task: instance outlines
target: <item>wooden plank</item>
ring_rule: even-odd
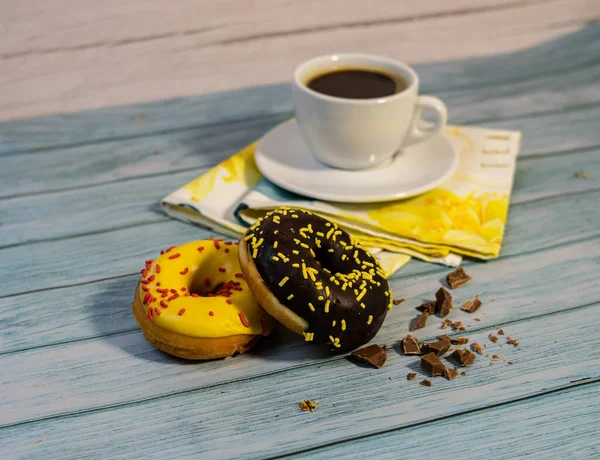
[[[3,90],[0,112],[2,119],[68,111],[228,89],[287,80],[296,64],[312,56],[351,48],[355,51],[382,54],[412,62],[452,59],[518,49],[536,44],[582,27],[598,14],[598,5],[588,0],[556,0],[541,2],[516,2],[509,8],[496,8],[480,4],[469,13],[460,15],[434,15],[422,21],[401,18],[409,7],[382,8],[380,13],[389,19],[383,23],[359,22],[331,28],[299,29],[294,26],[299,15],[314,23],[314,12],[303,8],[281,20],[283,33],[261,34],[262,23],[245,26],[253,30],[252,36],[240,38],[222,38],[222,28],[202,30],[200,34],[185,34],[163,37],[159,35],[150,40],[132,40],[95,47],[73,47],[65,52],[17,55],[2,61],[3,71],[0,86]],[[339,11],[324,16],[337,16]]]
[[[382,460],[398,458],[398,452],[408,452],[411,459],[432,459],[432,452],[438,452],[440,439],[444,442],[443,448],[444,452],[459,452],[462,460],[488,458],[491,451],[496,458],[536,457],[541,458],[594,458],[600,454],[600,440],[597,435],[597,409],[600,405],[600,384],[594,383],[551,393],[502,406],[452,417],[420,426],[397,430],[388,433],[337,444],[303,454],[297,453],[292,454],[293,458],[335,459],[340,460],[356,458],[358,452],[369,452],[369,456]]]
[[[74,343],[60,343],[54,346],[0,355],[4,394],[16,395],[0,404],[0,426],[165,396],[202,387],[210,387],[232,381],[340,359],[305,345],[300,337],[282,333],[265,342],[254,352],[231,359],[186,366],[155,349],[147,343],[130,316],[130,306],[137,279],[131,277],[126,280],[114,280],[87,286],[84,290],[65,290],[34,294],[26,302],[20,297],[2,299],[0,306],[3,325],[30,321],[30,328],[10,328],[5,335],[3,347],[21,346],[39,331],[53,330],[55,340],[69,341],[84,334],[110,332],[110,336]],[[596,268],[600,260],[600,238],[547,251],[542,258],[538,253],[482,264],[470,271],[475,279],[456,292],[457,305],[479,294],[485,305],[475,316],[456,309],[451,318],[462,321],[470,332],[534,317],[564,311],[598,301]],[[409,324],[416,315],[415,306],[432,297],[439,286],[440,272],[411,279],[392,280],[392,287],[396,296],[406,298],[405,302],[391,312],[376,339],[379,343],[396,344],[409,331]],[[440,333],[441,318],[431,318],[427,327],[414,333],[419,339],[432,338]],[[562,273],[569,273],[572,281],[557,289],[547,288]],[[133,332],[118,334],[113,333],[123,327],[134,328]],[[40,303],[47,307],[40,312]]]
[[[390,351],[385,367],[378,371],[340,359],[321,365],[304,366],[285,372],[181,393],[118,407],[110,407],[66,416],[58,416],[32,423],[25,423],[0,430],[0,442],[12,456],[37,440],[42,440],[35,455],[46,457],[75,455],[82,457],[102,451],[104,456],[137,457],[160,453],[171,457],[199,455],[214,458],[246,458],[288,454],[345,440],[421,423],[462,412],[467,412],[574,385],[581,379],[600,380],[600,350],[596,345],[596,323],[589,319],[598,314],[600,303],[573,310],[506,324],[504,330],[521,341],[518,349],[491,345],[487,352],[501,354],[515,365],[498,362],[491,367],[487,358],[479,357],[466,376],[450,382],[437,377],[432,388],[419,387],[418,381],[406,382],[406,374],[417,370],[416,359]],[[104,371],[100,368],[88,369],[97,376],[85,396],[91,398],[142,388],[147,385],[164,388],[170,387],[165,366],[154,372],[140,360],[146,371],[144,378],[122,387],[112,380],[128,369]],[[317,400],[321,406],[315,413],[304,413],[298,407],[298,402],[308,398]],[[483,342],[494,327],[470,334],[472,340]],[[66,394],[72,411],[76,409],[82,394]],[[50,405],[62,404],[62,395],[48,392]],[[29,413],[33,401],[22,396],[20,408]],[[65,378],[77,367],[62,368],[56,377]],[[29,395],[32,389],[26,382],[21,394]],[[5,422],[11,413],[3,411],[1,416]],[[197,387],[204,381],[201,377],[194,382]],[[206,363],[195,367],[199,370],[210,365]],[[190,367],[177,364],[178,369]]]
[[[0,248],[30,242],[69,237],[94,232],[99,232],[153,222],[162,222],[168,219],[159,209],[158,202],[167,194],[201,174],[206,168],[179,173],[148,177],[61,192],[30,195],[0,201],[0,216],[5,216],[0,231]],[[565,154],[541,159],[535,157],[531,160],[523,159],[518,163],[512,200],[513,204],[569,193],[580,193],[600,188],[600,148]],[[575,172],[585,170],[590,176],[585,180],[575,178]]]
[[[4,279],[1,297],[43,289],[54,288],[132,274],[139,271],[143,260],[155,257],[159,249],[210,236],[212,232],[171,219],[165,221],[132,227],[62,239],[0,249],[0,258],[4,261],[0,268],[0,279]],[[555,197],[548,200],[517,204],[511,208],[501,255],[505,256],[517,254],[525,250],[529,252],[600,235],[600,216],[595,210],[600,191],[585,194]],[[440,268],[429,265],[427,271],[436,271]],[[414,274],[403,269],[403,275]],[[547,228],[554,228],[548,233]]]
[[[114,138],[134,137],[210,124],[291,112],[288,83],[217,94],[190,97],[130,106],[51,116],[29,120],[23,120],[0,124],[0,153],[28,151],[38,148],[58,148]],[[600,26],[592,24],[574,34],[534,48],[507,55],[468,59],[416,66],[421,75],[421,86],[423,91],[439,94],[453,89],[476,89],[478,93],[483,87],[518,84],[522,80],[544,80],[551,75],[568,74],[574,70],[597,66],[596,57],[600,48]],[[392,40],[393,46],[398,47],[398,40]],[[562,77],[565,85],[569,78]],[[586,53],[581,53],[581,49],[586,49]],[[286,82],[291,77],[285,75]]]

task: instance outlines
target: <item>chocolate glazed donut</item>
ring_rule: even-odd
[[[239,250],[240,263],[246,280],[253,294],[264,309],[290,329],[304,336],[306,341],[330,345],[332,351],[349,351],[370,341],[379,330],[392,303],[389,284],[382,269],[372,255],[358,244],[356,240],[334,223],[304,210],[280,208],[259,219],[240,239]]]

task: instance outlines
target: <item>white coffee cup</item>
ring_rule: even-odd
[[[303,63],[295,71],[292,89],[295,116],[300,130],[312,154],[323,164],[337,168],[354,170],[371,168],[387,162],[403,147],[424,141],[439,132],[445,126],[447,119],[447,108],[440,99],[430,96],[419,96],[419,78],[415,71],[407,65],[387,58],[364,54],[336,54],[313,58]],[[386,97],[367,99],[353,99],[330,96],[315,91],[306,86],[312,78],[332,71],[362,69],[400,76],[407,84],[406,89]],[[421,118],[423,109],[430,109],[435,117],[433,124],[424,122]]]

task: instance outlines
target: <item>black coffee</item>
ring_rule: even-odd
[[[311,77],[306,84],[311,89],[322,94],[341,98],[356,99],[365,99],[386,97],[402,91],[407,88],[408,84],[399,76],[366,69],[347,69],[345,70],[337,70]]]

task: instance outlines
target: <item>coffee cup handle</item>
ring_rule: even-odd
[[[441,131],[445,126],[447,122],[447,109],[443,101],[435,97],[426,95],[419,96],[416,105],[412,125],[406,140],[403,145],[404,147],[422,142]],[[422,113],[424,109],[431,109],[435,114],[435,120],[432,126],[423,126],[422,119]]]

